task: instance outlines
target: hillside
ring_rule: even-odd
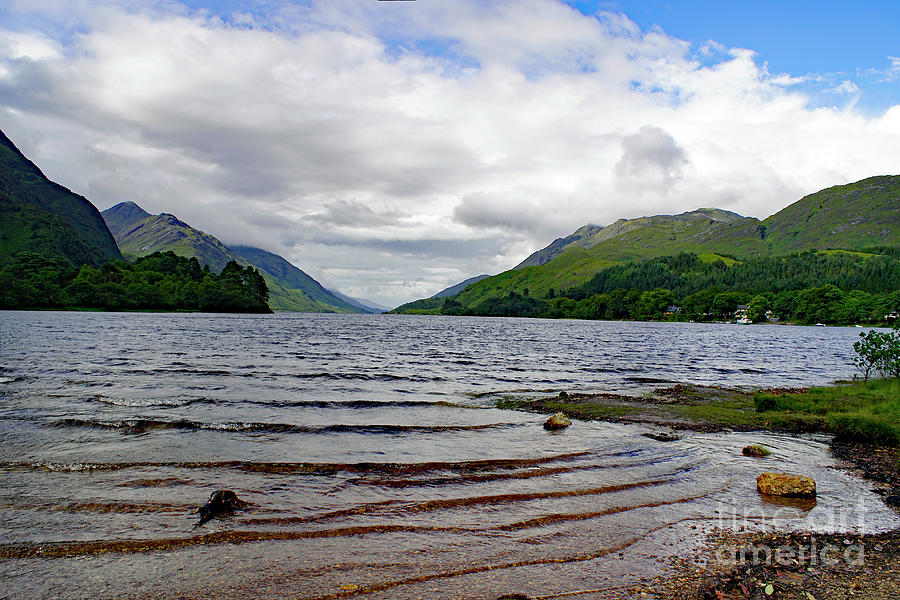
[[[880,245],[895,246],[900,244],[900,176],[877,176],[851,184],[832,187],[807,196],[764,220],[765,240],[772,254],[777,255],[803,250],[835,248],[856,249]]]
[[[325,288],[317,281],[279,255],[257,248],[246,246],[231,246],[231,251],[238,257],[255,266],[286,289],[302,292],[309,300],[321,306],[329,307],[328,312],[373,312],[340,297]],[[304,304],[299,298],[291,297],[291,308],[282,301],[278,309],[270,300],[270,305],[277,310],[299,310],[303,312],[320,312],[320,311],[298,308]],[[272,292],[270,288],[270,297]]]
[[[152,215],[144,210],[134,202],[127,201],[118,204],[102,213],[102,217],[106,223],[113,236],[119,236],[123,234],[124,230],[132,227],[142,220],[152,216]]]
[[[98,265],[121,257],[115,242],[99,212],[88,200],[51,181],[0,131],[0,265],[6,263],[18,252],[26,251],[49,257],[62,256],[76,265],[87,264]]]
[[[202,265],[208,265],[212,271],[219,273],[228,262],[236,258],[224,244],[215,237],[193,228],[173,215],[165,213],[151,215],[128,227],[123,228],[115,237],[123,256],[132,260],[159,251],[171,251],[180,256],[197,258]]]
[[[634,219],[622,219],[608,226],[587,225],[537,251],[511,270],[468,286],[453,299],[464,307],[473,307],[494,298],[514,293],[539,297],[553,296],[560,291],[585,284],[598,272],[611,266],[687,252],[699,255],[701,260],[711,261],[731,257],[746,259],[754,257],[779,256],[798,251],[843,248],[855,249],[879,245],[900,245],[900,176],[872,177],[856,183],[833,187],[805,197],[763,221],[720,209],[706,208],[675,215],[659,215]],[[439,303],[430,298],[399,307],[398,311],[434,311]]]
[[[587,226],[579,230],[589,234],[568,236],[573,240],[562,249],[543,250],[535,254],[542,256],[552,255],[548,262],[531,266],[520,265],[511,270],[468,286],[459,296],[459,301],[465,305],[480,302],[497,294],[505,294],[513,291],[543,296],[564,289],[583,284],[600,270],[618,264],[687,252],[703,255],[723,254],[741,256],[759,256],[768,254],[768,250],[759,232],[761,221],[713,209],[702,209],[677,215],[660,215],[629,220],[621,220],[607,227]],[[533,261],[534,254],[524,262]]]
[[[465,280],[455,285],[449,287],[433,295],[432,298],[442,298],[452,296],[457,294],[473,283],[476,283],[484,279],[487,279],[491,275],[483,274]]]
[[[102,215],[115,233],[115,238],[123,255],[132,260],[157,252],[171,251],[180,256],[197,258],[201,265],[208,265],[213,272],[220,272],[229,261],[234,260],[240,264],[253,266],[261,271],[269,289],[269,306],[274,310],[305,312],[331,312],[356,313],[364,311],[332,294],[301,270],[280,256],[255,248],[243,246],[230,248],[213,236],[194,228],[170,214],[151,215],[133,202],[123,202],[103,211]]]

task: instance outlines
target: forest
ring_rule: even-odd
[[[170,252],[156,253],[138,259],[133,263],[117,260],[94,267],[89,265],[75,266],[63,257],[49,257],[29,252],[20,252],[0,270],[0,309],[90,309],[116,311],[138,310],[228,312],[269,313],[268,290],[262,275],[252,267],[244,267],[233,261],[229,262],[219,275],[211,272],[207,265],[202,267],[196,258],[185,258]]]
[[[746,306],[747,317],[753,322],[776,321],[806,324],[885,324],[900,308],[900,248],[880,247],[857,251],[806,252],[777,257],[763,257],[738,260],[734,257],[724,256],[732,265],[727,265],[725,260],[703,261],[696,254],[688,253],[614,266],[601,271],[583,285],[557,291],[552,289],[543,297],[533,297],[526,289],[465,307],[454,296],[444,300],[439,313],[484,316],[514,316],[618,320],[655,320],[706,321],[733,320],[739,306]]]

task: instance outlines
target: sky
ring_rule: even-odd
[[[0,8],[0,129],[52,179],[89,198],[100,210],[130,199],[151,213],[168,212],[230,244],[250,244],[282,255],[328,287],[389,306],[427,296],[476,274],[507,271],[534,251],[588,223],[607,225],[618,219],[715,207],[762,219],[822,188],[900,171],[900,3],[643,1],[473,0],[378,1],[374,0],[6,0]]]

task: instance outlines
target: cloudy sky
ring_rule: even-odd
[[[0,128],[51,178],[89,198],[100,210],[129,199],[153,213],[169,212],[230,244],[250,244],[281,254],[327,286],[390,306],[431,294],[472,275],[505,271],[539,248],[589,222],[603,225],[625,218],[715,206],[762,219],[812,191],[874,175],[900,173],[900,2],[755,2],[739,9],[720,2],[684,1],[431,0],[380,2],[373,0],[6,0],[0,8]]]

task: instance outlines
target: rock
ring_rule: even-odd
[[[551,416],[544,422],[543,427],[548,430],[554,430],[566,428],[571,425],[571,421],[564,413],[560,412]]]
[[[900,495],[889,495],[884,498],[884,502],[889,505],[894,506],[900,506]]]
[[[559,400],[567,400],[569,397],[567,392],[565,391],[561,391],[557,396]]]
[[[532,600],[529,596],[522,594],[514,593],[516,594],[506,594],[496,599],[498,600]]]
[[[197,526],[201,525],[211,519],[223,515],[230,514],[249,505],[249,503],[239,499],[233,491],[229,490],[217,490],[211,494],[206,504],[197,509],[196,513],[200,514],[200,520],[197,524]]]
[[[742,448],[742,453],[744,456],[757,457],[766,457],[770,455],[771,451],[762,446],[758,445],[749,445]]]
[[[670,433],[660,432],[649,432],[641,434],[645,437],[661,442],[672,442],[681,439],[679,436]]]
[[[803,476],[783,473],[762,473],[757,479],[757,489],[759,493],[779,496],[796,497],[812,497],[816,496],[816,486],[815,481],[811,478]]]

